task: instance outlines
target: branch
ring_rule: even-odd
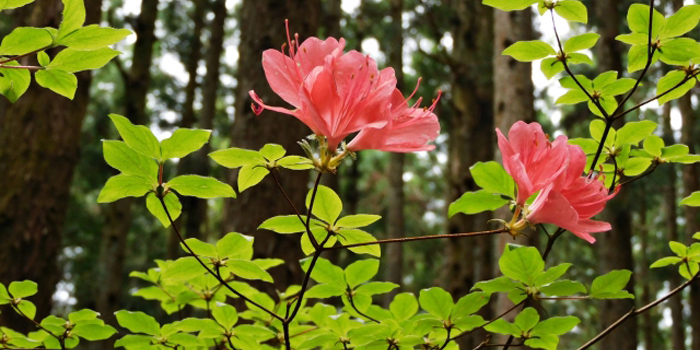
[[[591,166],[589,170],[589,177],[591,177],[595,168],[596,164],[600,157],[605,144],[605,141],[612,127],[614,119],[612,118],[607,118],[605,127],[600,142],[599,140],[599,145],[592,162]]]
[[[30,71],[36,71],[43,70],[46,68],[39,66],[8,66],[0,65],[0,68],[15,69],[26,69]]]
[[[579,348],[577,350],[583,350],[590,347],[606,336],[628,319],[634,317],[647,311],[677,294],[690,285],[700,276],[700,272],[697,273],[690,279],[673,290],[663,297],[652,302],[639,309],[633,308],[627,313],[621,317],[607,328]]]
[[[654,170],[658,167],[659,163],[655,161],[653,167],[648,170],[644,173],[624,182],[623,182],[620,184],[621,186],[626,185],[642,178],[645,177],[654,172]]]
[[[50,48],[50,46],[45,46],[45,47],[35,50],[25,54],[13,56],[2,60],[0,60],[0,65],[2,65],[9,62],[22,59],[22,58],[27,57]],[[3,67],[6,68],[10,68],[8,67]]]
[[[458,238],[464,237],[481,236],[504,233],[509,231],[504,228],[502,229],[486,231],[481,231],[465,233],[445,234],[422,236],[398,238],[364,242],[323,248],[324,251],[336,250],[346,248],[351,248],[363,246],[379,244],[400,243],[415,241],[439,239]]]
[[[666,91],[638,104],[626,111],[614,116],[613,119],[617,120],[618,119],[623,117],[627,114],[640,108],[645,105],[658,99],[664,96],[678,88],[684,84],[691,79],[697,77],[700,73],[700,71],[696,73],[687,75],[684,79],[673,87]]]
[[[444,350],[447,346],[451,340],[450,337],[450,335],[452,327],[447,327],[449,328],[446,328],[447,333],[445,342],[442,347],[439,348],[439,350]]]
[[[11,307],[18,313],[23,317],[32,322],[35,326],[44,331],[58,340],[61,346],[61,350],[65,350],[65,346],[64,342],[61,337],[58,336],[44,327],[34,319],[29,317],[19,309],[16,305],[12,304],[11,303]],[[9,297],[12,297],[11,293]]]
[[[554,243],[566,230],[562,228],[558,228],[552,236],[548,238],[547,245],[543,254],[542,255],[543,260],[547,260],[546,259],[551,251],[552,247],[553,247]]]
[[[478,330],[482,329],[488,325],[503,317],[514,310],[525,302],[524,300],[519,303],[515,305],[493,319],[481,326],[473,329],[469,331],[464,332],[452,338],[451,340],[455,340],[472,333]],[[488,342],[488,339],[485,341]]]
[[[246,301],[266,312],[275,318],[281,321],[285,320],[280,316],[249,298],[239,292],[230,286],[220,275],[215,273],[200,259],[198,255],[193,252],[193,251],[186,242],[177,227],[174,223],[172,218],[162,197],[158,197],[167,216],[171,225],[176,233],[180,241],[187,250],[189,254],[195,258],[205,269],[208,273],[215,277],[218,281],[233,293],[241,298]]]
[[[348,299],[352,307],[357,313],[363,317],[364,317],[371,321],[376,323],[380,323],[381,322],[372,317],[367,315],[359,310],[354,303],[353,297],[350,289],[349,286],[347,292]]]
[[[310,227],[310,222],[312,211],[314,204],[316,195],[320,182],[323,173],[319,172],[318,176],[316,178],[312,194],[309,205],[305,226],[311,242],[313,246],[316,250],[319,250],[319,245],[315,237],[311,232]]]

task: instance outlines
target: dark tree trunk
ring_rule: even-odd
[[[99,267],[100,288],[97,298],[97,311],[101,313],[106,322],[116,326],[116,320],[113,313],[121,308],[124,291],[124,280],[126,276],[124,269],[126,254],[126,242],[131,223],[133,199],[127,198],[111,204],[105,210],[105,226],[102,236],[101,259]],[[156,40],[154,32],[158,9],[158,0],[142,1],[141,11],[134,23],[134,30],[137,36],[133,51],[133,59],[132,64],[128,71],[122,70],[122,75],[125,87],[124,106],[125,115],[133,124],[148,124],[149,119],[146,113],[146,99],[151,77],[150,70],[153,52],[153,46]]]
[[[194,103],[196,95],[196,91],[199,84],[197,71],[202,54],[202,42],[201,37],[204,26],[204,19],[206,12],[206,0],[196,0],[192,2],[194,7],[191,17],[193,24],[193,30],[189,44],[190,50],[185,62],[186,69],[188,73],[188,82],[185,88],[185,101],[182,108],[182,118],[180,126],[184,128],[191,128],[195,126],[197,118],[194,107]],[[185,236],[192,237],[201,238],[201,234],[200,229],[202,220],[200,200],[195,197],[180,197],[183,206],[182,215],[174,222]],[[182,174],[195,173],[195,156],[190,156],[180,160],[177,167],[177,173]],[[179,240],[175,234],[171,234],[168,238],[168,246],[167,255],[168,259],[174,259],[180,254]]]
[[[649,268],[651,256],[649,249],[649,240],[650,236],[648,227],[647,210],[647,199],[641,196],[640,200],[639,219],[638,231],[640,236],[641,256],[639,276],[640,280],[647,281],[649,277]],[[642,315],[641,329],[643,336],[645,350],[653,350],[657,348],[654,345],[654,339],[656,335],[656,327],[652,318],[652,312],[647,312]],[[642,292],[640,298],[641,304],[646,305],[652,301],[652,296],[656,291],[651,289],[651,283],[644,283],[642,287]]]
[[[398,238],[405,236],[405,219],[404,215],[405,199],[403,175],[404,171],[405,155],[401,153],[391,153],[388,168],[388,189],[387,204],[388,208],[386,221],[388,238]],[[402,14],[404,6],[404,0],[390,0],[390,9],[391,24],[388,29],[391,45],[387,48],[390,67],[394,68],[397,80],[397,88],[402,91],[404,87],[403,60],[403,43]],[[399,243],[386,246],[384,261],[386,268],[385,280],[402,285],[403,269],[403,247]],[[399,290],[398,288],[385,296],[384,303],[387,308]]]
[[[261,62],[262,52],[270,48],[278,49],[287,41],[284,28],[284,20],[289,19],[292,33],[299,32],[301,39],[318,34],[320,0],[244,0],[240,12],[241,41],[239,47],[240,57],[237,76],[238,86],[235,92],[235,116],[231,136],[232,146],[259,150],[265,143],[279,143],[290,153],[301,154],[297,142],[312,132],[301,122],[290,116],[267,112],[256,118],[250,107],[252,101],[247,92],[253,88],[265,102],[274,105],[284,105],[283,101],[272,92],[265,78]],[[294,213],[276,187],[272,179],[265,179],[262,183],[241,193],[237,199],[225,202],[225,232],[234,231],[255,236],[255,258],[283,258],[288,264],[270,270],[275,282],[274,286],[280,289],[292,284],[299,284],[302,278],[302,270],[297,262],[302,256],[298,235],[281,235],[256,229],[264,220],[275,215]],[[279,175],[283,186],[299,210],[304,209],[304,198],[308,189],[309,173],[301,171],[281,171]],[[233,171],[228,182],[235,183]],[[274,290],[268,287],[265,291],[270,292]]]
[[[38,283],[38,294],[30,298],[37,307],[37,319],[41,319],[51,313],[53,293],[61,275],[57,259],[60,253],[62,235],[69,199],[69,188],[80,150],[80,131],[88,103],[91,73],[78,73],[78,87],[73,102],[33,83],[25,95],[12,105],[3,98],[0,105],[0,182],[4,190],[0,194],[0,235],[3,239],[0,249],[0,282],[7,285],[12,281],[29,279]],[[59,0],[38,0],[32,7],[26,9],[27,16],[22,25],[37,26],[59,26],[62,6]],[[0,313],[0,324],[24,332],[36,329],[28,321],[24,320],[8,309]],[[85,4],[87,13],[86,23],[98,23],[101,15],[101,0],[87,0]]]

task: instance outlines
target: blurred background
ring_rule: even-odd
[[[213,129],[212,143],[203,150],[167,167],[166,179],[182,172],[209,175],[233,184],[237,175],[211,163],[206,153],[231,146],[257,149],[268,142],[283,144],[292,153],[302,153],[296,142],[311,132],[293,117],[266,112],[255,118],[247,92],[253,88],[270,105],[285,105],[268,88],[261,65],[261,51],[286,44],[284,19],[289,19],[291,31],[305,37],[345,37],[348,49],[361,50],[385,66],[395,67],[400,87],[408,95],[422,76],[417,95],[429,102],[440,88],[445,92],[436,110],[443,127],[434,152],[403,155],[363,150],[356,161],[347,160],[336,176],[326,176],[323,183],[337,190],[344,201],[344,213],[377,213],[385,217],[369,229],[379,238],[465,232],[490,228],[491,214],[447,218],[447,205],[467,191],[476,190],[468,168],[476,162],[498,159],[494,128],[506,131],[516,120],[539,121],[551,136],[586,137],[592,116],[584,105],[558,107],[552,102],[563,93],[556,79],[548,80],[539,72],[539,63],[519,63],[499,53],[515,41],[539,39],[553,43],[551,20],[531,10],[504,14],[470,0],[85,0],[89,22],[128,28],[135,33],[117,46],[124,54],[100,71],[79,74],[79,89],[73,102],[32,84],[27,94],[14,104],[0,100],[0,283],[29,278],[39,283],[39,294],[32,299],[38,306],[38,318],[87,307],[99,311],[112,324],[114,310],[143,310],[163,320],[170,319],[155,303],[130,295],[143,284],[128,273],[155,267],[154,259],[174,259],[182,254],[173,234],[149,214],[142,199],[125,199],[109,205],[97,205],[96,198],[106,180],[117,173],[103,161],[101,140],[119,138],[107,115],[121,113],[137,124],[149,125],[160,139],[167,137],[177,126]],[[594,275],[625,267],[636,272],[628,288],[637,295],[637,300],[545,302],[544,307],[550,315],[572,314],[584,320],[572,333],[562,337],[561,349],[576,348],[634,306],[645,304],[682,282],[674,270],[648,270],[649,263],[669,254],[668,240],[690,242],[692,233],[700,231],[700,217],[697,209],[676,207],[680,197],[700,189],[697,167],[663,165],[655,173],[624,188],[602,216],[614,226],[613,232],[597,234],[598,242],[592,245],[569,234],[558,241],[547,265],[573,262],[568,277],[590,283]],[[279,290],[301,281],[299,239],[255,230],[267,216],[292,213],[269,178],[262,183],[231,201],[183,199],[184,211],[177,224],[186,236],[214,240],[231,230],[254,236],[257,257],[281,257],[290,263],[271,270]],[[457,298],[467,293],[476,281],[498,277],[497,258],[508,237],[482,238],[389,245],[383,248],[381,278],[402,284],[401,291],[415,292],[433,285],[443,286]],[[643,316],[628,321],[602,342],[598,349],[700,349],[700,284]],[[593,30],[603,35],[592,53],[595,66],[575,65],[576,72],[590,76],[613,69],[625,74],[627,47],[613,38],[628,31],[625,18],[631,0],[583,0],[589,10],[589,25],[571,25],[563,20],[555,22],[563,38]],[[661,124],[657,132],[670,144],[682,142],[698,153],[697,90],[661,108],[653,104],[627,116],[628,120],[648,119]],[[60,0],[37,0],[33,5],[0,14],[0,35],[22,25],[55,26],[60,20]],[[303,172],[282,172],[282,182],[299,207],[311,181]],[[2,309],[0,324],[28,332],[32,327]],[[507,300],[494,300],[482,315],[488,319],[509,306]],[[684,4],[682,0],[660,0],[657,8],[668,15]],[[653,94],[654,84],[647,82],[631,100],[634,104]],[[358,257],[342,253],[328,257],[343,267]],[[656,65],[646,79],[655,81],[672,67]],[[469,350],[484,339],[477,333],[460,344]],[[526,244],[539,244],[538,234],[531,234]],[[509,213],[495,213],[496,217],[507,219]]]

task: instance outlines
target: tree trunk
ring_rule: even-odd
[[[99,266],[100,289],[97,298],[97,311],[101,313],[105,321],[110,324],[116,325],[114,313],[122,307],[122,300],[124,292],[124,280],[126,276],[124,269],[126,253],[126,242],[131,223],[133,198],[127,198],[108,205],[105,214],[105,227],[102,234],[101,259]],[[151,76],[150,71],[154,44],[156,40],[154,32],[158,9],[158,0],[142,1],[141,11],[134,23],[134,30],[137,36],[133,51],[133,61],[128,71],[121,70],[125,86],[124,107],[125,116],[134,124],[148,124],[149,119],[146,113],[146,99]]]
[[[190,128],[194,127],[197,120],[194,105],[198,83],[198,76],[197,71],[202,54],[202,42],[201,37],[204,26],[204,19],[206,12],[206,4],[205,0],[196,0],[192,2],[194,7],[191,18],[193,22],[193,30],[190,42],[189,41],[190,50],[185,63],[186,69],[188,73],[188,82],[185,88],[185,100],[182,110],[182,118],[180,126],[184,128]],[[181,216],[175,221],[175,225],[179,228],[184,235],[191,237],[201,238],[200,225],[202,221],[200,215],[201,210],[197,205],[200,201],[195,197],[180,197],[183,207]],[[180,160],[177,167],[177,174],[187,174],[195,172],[195,164],[194,155]],[[179,240],[175,234],[171,234],[168,239],[167,259],[174,259],[180,254]]]
[[[300,148],[296,142],[311,134],[310,130],[295,118],[267,111],[257,118],[250,108],[252,101],[248,94],[248,90],[254,89],[264,101],[272,105],[284,105],[283,101],[271,91],[265,77],[261,62],[262,51],[271,48],[279,49],[287,41],[283,21],[289,19],[291,33],[299,32],[302,39],[317,34],[320,4],[320,0],[244,0],[240,12],[241,41],[239,45],[240,57],[237,74],[238,87],[235,92],[235,114],[230,143],[236,147],[258,149],[267,143],[281,144],[289,153],[300,154]],[[302,282],[302,270],[297,262],[302,256],[298,235],[279,235],[272,232],[256,229],[264,220],[272,216],[294,213],[271,179],[265,179],[262,183],[241,193],[237,199],[225,201],[225,231],[235,231],[254,236],[256,240],[254,258],[281,258],[288,263],[270,271],[275,281],[274,287],[281,288]],[[280,171],[281,183],[298,209],[304,210],[304,199],[308,189],[309,173],[300,171]],[[235,183],[235,175],[232,171],[228,183]],[[268,285],[263,291],[274,292],[273,288]]]
[[[675,241],[679,241],[679,236],[677,220],[677,182],[678,178],[677,173],[677,166],[672,163],[663,165],[666,173],[665,181],[666,185],[663,189],[665,220],[668,240]],[[679,296],[671,298],[668,302],[668,306],[671,310],[672,325],[671,332],[672,350],[685,350],[685,335],[683,319],[683,311],[682,298]],[[663,110],[663,138],[666,145],[671,145],[676,143],[671,126],[671,104],[665,104]],[[671,286],[676,286],[682,283],[680,274],[670,274],[669,279]]]
[[[639,278],[643,281],[647,281],[649,277],[649,265],[651,264],[649,250],[649,234],[647,214],[647,200],[643,195],[640,199],[639,219],[638,232],[639,232],[641,249],[640,248],[641,256]],[[655,350],[654,342],[654,338],[656,334],[656,327],[652,319],[652,312],[650,311],[643,314],[641,325],[644,342],[644,350]],[[644,305],[649,304],[652,300],[652,295],[656,292],[651,290],[651,283],[644,283],[642,287],[642,292],[640,298],[640,302]]]
[[[451,12],[454,17],[450,19],[454,41],[452,55],[447,58],[451,69],[451,83],[453,97],[449,100],[453,105],[454,114],[448,123],[449,140],[448,138],[447,203],[451,203],[458,199],[464,192],[477,190],[469,169],[475,162],[492,160],[494,150],[490,147],[480,147],[476,145],[491,145],[493,141],[493,84],[492,80],[493,34],[493,10],[477,1],[450,1]],[[492,238],[453,239],[446,242],[446,265],[444,270],[443,279],[446,290],[458,297],[466,294],[477,281],[492,278]],[[470,215],[459,214],[448,221],[448,233],[467,232],[486,229],[490,214]],[[464,348],[472,348],[482,340],[471,337],[466,337],[458,343]]]
[[[613,230],[597,235],[598,241],[596,245],[599,249],[601,263],[599,267],[602,274],[614,269],[626,269],[634,271],[633,255],[631,242],[632,232],[632,217],[629,209],[631,199],[629,195],[629,189],[623,189],[614,199],[608,202],[606,209],[602,215],[603,219],[611,223]],[[601,38],[599,43],[596,47],[596,56],[599,62],[598,67],[599,72],[614,70],[618,72],[623,72],[622,58],[623,52],[619,43],[614,39],[619,33],[618,22],[609,20],[621,18],[620,3],[612,1],[596,1],[594,11]],[[637,320],[633,318],[625,322],[601,342],[601,349],[635,350],[637,346]],[[606,300],[601,303],[601,329],[604,329],[630,310],[635,305],[634,300],[626,299],[622,300]],[[626,290],[633,292],[635,278],[633,276]]]
[[[79,157],[81,125],[87,109],[91,76],[89,72],[78,73],[78,87],[73,102],[33,83],[25,95],[12,105],[4,99],[0,103],[0,178],[3,190],[0,194],[0,237],[4,237],[0,249],[0,282],[7,285],[12,281],[29,279],[38,283],[38,293],[30,299],[37,307],[36,319],[41,319],[49,314],[52,308],[52,296],[61,275],[57,259],[60,252],[62,236],[69,199],[69,190],[73,173]],[[60,23],[62,6],[59,0],[41,0],[35,2],[32,8],[27,8],[28,15],[23,25],[36,26],[56,26]],[[9,310],[4,310],[0,315],[0,324],[24,332],[36,329],[33,325]],[[98,23],[101,15],[101,0],[86,0],[86,23]]]
[[[403,175],[404,171],[405,155],[401,153],[391,153],[389,157],[388,173],[387,220],[387,238],[397,238],[405,236],[405,219],[404,215],[405,199]],[[388,65],[395,70],[397,81],[397,88],[403,92],[404,86],[403,61],[403,43],[404,39],[402,25],[402,16],[404,5],[404,0],[390,0],[390,9],[391,23],[388,29],[391,45],[385,49],[388,53]],[[384,257],[385,269],[385,280],[402,285],[403,269],[403,248],[401,244],[387,245]],[[384,306],[388,306],[400,289],[396,289],[384,297]]]

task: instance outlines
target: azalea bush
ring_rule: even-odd
[[[697,81],[700,44],[682,36],[699,24],[700,6],[686,6],[668,18],[654,9],[654,0],[649,5],[633,4],[628,11],[629,33],[617,38],[630,46],[628,73],[642,70],[635,78],[619,78],[622,72],[606,72],[594,77],[572,74],[571,65],[592,63],[585,51],[595,45],[600,35],[588,32],[561,42],[554,26],[557,42],[555,48],[542,41],[516,42],[503,53],[523,62],[543,59],[541,69],[550,78],[560,76],[560,84],[568,90],[556,103],[565,104],[587,103],[591,113],[590,138],[570,139],[563,135],[551,140],[538,123],[517,122],[508,130],[495,130],[503,162],[479,162],[472,167],[472,177],[482,190],[469,192],[449,206],[449,216],[468,215],[505,208],[512,214],[498,219],[494,230],[379,240],[364,228],[382,218],[372,214],[343,215],[343,202],[331,188],[319,184],[322,176],[333,176],[339,167],[346,166],[358,151],[410,152],[431,150],[440,128],[436,112],[440,91],[428,107],[397,89],[393,68],[379,69],[375,61],[356,51],[345,51],[345,40],[291,37],[283,50],[265,50],[261,63],[271,89],[293,108],[269,106],[251,90],[254,111],[265,119],[293,117],[308,126],[312,135],[299,142],[306,156],[291,155],[273,140],[258,151],[233,147],[212,152],[210,156],[216,163],[238,171],[236,187],[207,176],[183,175],[165,180],[163,170],[207,144],[211,131],[179,128],[168,139],[158,140],[147,126],[134,125],[124,116],[109,115],[123,141],[106,140],[103,144],[105,162],[122,173],[108,179],[97,200],[104,204],[128,197],[145,197],[147,208],[166,228],[172,226],[186,256],[174,261],[156,260],[152,269],[130,273],[147,284],[133,295],[159,303],[166,314],[179,314],[186,306],[206,311],[165,325],[141,311],[121,310],[115,316],[123,331],[114,345],[128,349],[458,349],[456,340],[479,330],[508,337],[505,344],[494,344],[489,334],[479,347],[527,345],[533,348],[556,349],[561,335],[573,330],[581,321],[575,316],[547,315],[547,304],[563,300],[635,298],[624,289],[633,272],[616,269],[591,280],[576,281],[566,277],[571,263],[547,261],[556,240],[581,238],[595,245],[595,234],[614,234],[609,223],[594,219],[627,184],[668,163],[690,164],[700,161],[684,144],[666,145],[654,132],[657,124],[648,120],[630,121],[615,130],[612,124],[650,102],[666,103],[687,93]],[[400,285],[375,280],[383,245],[426,240],[494,235],[518,236],[526,233],[546,237],[544,249],[508,244],[499,260],[500,277],[477,282],[468,295],[452,295],[437,286],[418,293],[398,293],[386,309],[374,303],[373,297],[394,291]],[[283,261],[274,257],[253,259],[254,238],[232,231],[215,242],[184,238],[173,223],[181,214],[181,196],[204,198],[234,197],[242,191],[253,191],[260,181],[273,181],[289,205],[289,213],[262,221],[259,228],[297,237],[306,258],[300,261]],[[9,34],[0,45],[1,53],[16,55],[0,64],[3,79],[28,79],[31,69],[37,82],[64,94],[58,85],[42,83],[41,75],[70,76],[77,68],[59,69],[65,67],[98,68],[79,61],[80,55],[99,55],[100,49],[80,42],[80,31],[100,33],[106,37],[100,45],[120,40],[127,32],[81,26],[72,14],[79,2],[65,0],[64,24],[58,31],[45,28],[32,31],[48,33],[16,40]],[[38,330],[25,335],[0,326],[2,348],[73,348],[81,341],[104,340],[118,333],[92,310],[78,310],[63,318],[52,316],[37,321],[31,298],[37,287],[32,281],[19,281],[0,287],[0,302],[35,324]],[[686,281],[650,304],[634,309],[579,348],[586,349],[610,333],[616,326],[674,296],[699,277],[700,244],[668,243],[673,254],[654,263],[651,267],[675,266]],[[535,3],[541,14],[577,22],[587,22],[586,6],[575,0],[485,0],[483,4],[507,11],[527,10]],[[305,278],[272,296],[255,289],[250,281],[274,282],[267,269],[284,264],[300,264]],[[312,172],[315,181],[306,198],[305,208],[296,208],[278,179],[291,171]],[[658,81],[655,95],[632,107],[627,104],[648,70],[658,60],[675,68]],[[497,298],[503,292],[514,306],[492,319],[485,319],[477,312]],[[358,255],[356,262],[340,267],[323,257],[326,251],[346,249]],[[41,67],[20,67],[15,61],[22,56],[37,54]],[[67,46],[51,61],[42,50],[60,45]],[[16,82],[3,92],[12,101],[21,94]],[[681,205],[700,206],[700,192],[682,200]],[[70,53],[70,63],[54,63]],[[323,303],[328,299],[340,300],[334,305]],[[14,1],[16,6],[30,1]]]

